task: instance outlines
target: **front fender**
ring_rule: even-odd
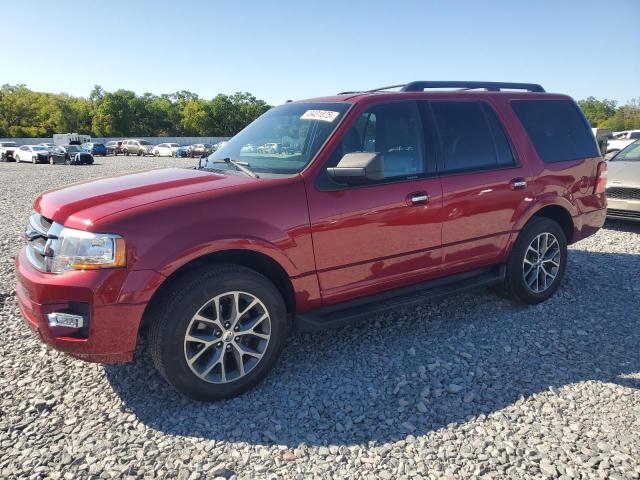
[[[185,265],[199,258],[209,255],[225,251],[234,250],[242,250],[262,254],[269,257],[281,266],[290,277],[301,274],[289,257],[280,249],[275,245],[260,238],[244,238],[225,238],[196,245],[184,251],[177,257],[158,268],[158,272],[164,276],[167,277]]]

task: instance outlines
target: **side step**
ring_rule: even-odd
[[[330,328],[335,328],[357,319],[390,311],[415,306],[425,302],[440,298],[478,287],[498,284],[505,279],[506,268],[504,264],[463,273],[414,285],[407,287],[374,295],[340,304],[322,308],[295,316],[295,328],[299,331],[317,331]]]

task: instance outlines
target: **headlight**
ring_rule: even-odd
[[[68,270],[89,270],[120,267],[126,266],[126,247],[125,240],[118,235],[100,234],[67,228],[63,228],[57,239],[52,239],[48,242],[45,255],[49,255],[49,271],[55,273],[62,273]]]

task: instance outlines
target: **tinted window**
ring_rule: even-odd
[[[640,132],[630,132],[629,137],[631,139],[639,139],[640,137]]]
[[[441,140],[442,148],[442,157],[439,163],[440,170],[447,172],[493,168],[514,163],[514,157],[505,133],[495,113],[488,105],[478,102],[447,102],[431,102]]]
[[[528,134],[540,158],[546,163],[565,161],[600,156],[594,137],[586,120],[574,102],[566,100],[520,100],[512,102],[513,109],[519,118]]]

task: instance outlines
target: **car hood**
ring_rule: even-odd
[[[609,186],[622,186],[640,188],[640,161],[615,161],[615,160],[608,163],[607,168],[607,177]]]
[[[257,181],[251,178],[233,175],[224,175],[203,171],[169,168],[111,177],[85,182],[46,192],[38,196],[33,208],[47,218],[69,227],[91,229],[91,225],[102,217],[147,204],[208,191],[227,189]]]

